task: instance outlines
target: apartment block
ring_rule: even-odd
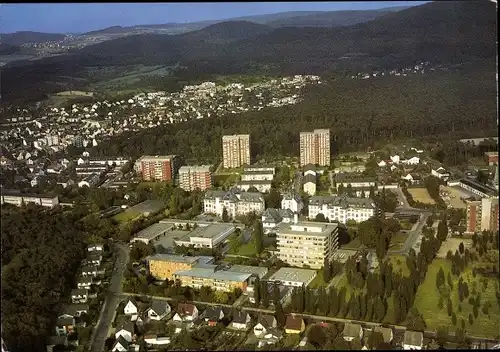
[[[180,281],[182,286],[187,286],[199,289],[203,286],[207,286],[215,290],[227,292],[231,292],[235,289],[238,288],[245,292],[248,285],[248,281],[252,274],[248,273],[235,272],[222,270],[217,270],[215,265],[211,266],[207,265],[206,267],[194,268],[190,270],[182,270],[174,273],[174,279]]]
[[[214,258],[210,257],[204,257],[160,254],[156,254],[147,258],[149,273],[155,278],[163,280],[167,279],[169,280],[173,280],[173,274],[178,271],[191,269],[197,265],[201,264],[201,265],[209,263]]]
[[[34,194],[30,194],[22,193],[18,190],[6,190],[0,189],[0,204],[11,204],[16,206],[20,206],[24,203],[33,203],[41,206],[48,207],[53,207],[59,204],[59,197],[52,197]]]
[[[135,167],[136,171],[141,175],[144,181],[156,181],[171,182],[173,181],[181,163],[180,158],[174,155],[168,155],[166,156],[143,156],[135,162]]]
[[[318,214],[322,214],[330,221],[337,221],[345,224],[348,220],[354,220],[357,222],[362,222],[367,220],[376,214],[376,207],[372,200],[368,198],[359,198],[332,196],[314,196],[309,199],[308,216],[310,220],[314,219]]]
[[[223,168],[236,168],[241,166],[245,164],[250,165],[250,135],[226,135],[222,137],[223,161]]]
[[[244,215],[253,212],[260,215],[265,209],[265,202],[261,193],[245,192],[241,192],[237,190],[231,190],[229,191],[209,191],[205,194],[204,201],[204,213],[217,214],[215,215],[222,217],[224,208],[225,208],[229,216],[233,218],[240,215]]]
[[[485,231],[498,231],[499,227],[499,204],[498,197],[486,197],[479,200],[467,201],[466,208],[466,216],[467,220],[465,233],[471,233]]]
[[[330,152],[331,148],[330,139],[330,129],[317,129],[312,132],[300,132],[300,165],[303,166],[310,164],[322,166],[329,166],[331,157]]]
[[[334,252],[338,247],[338,225],[334,223],[304,222],[300,222],[296,219],[291,223],[281,223],[278,228],[277,235],[277,247],[279,259],[291,265],[299,267],[306,265],[314,269],[319,269],[323,267],[325,259],[332,261]]]
[[[208,189],[212,187],[213,178],[212,177],[212,172],[210,171],[211,165],[203,165],[201,166],[183,166],[179,168],[179,186],[186,191],[193,191],[197,189],[203,191]]]

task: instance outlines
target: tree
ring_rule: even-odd
[[[445,277],[444,272],[442,267],[441,266],[437,274],[436,275],[436,286],[438,289],[445,284]]]
[[[323,279],[325,282],[329,282],[331,279],[331,264],[327,257],[326,259],[325,257],[323,268]]]
[[[255,243],[256,251],[259,254],[261,254],[263,249],[263,235],[264,237],[263,231],[262,224],[260,220],[255,220],[253,228],[253,239]]]
[[[225,222],[229,222],[230,220],[227,209],[226,208],[226,207],[223,208],[222,217],[222,221]]]
[[[463,242],[460,242],[459,246],[459,250],[460,254],[464,254],[465,249],[464,244]]]
[[[453,312],[451,317],[452,323],[455,327],[457,323],[457,318],[455,313]]]
[[[448,298],[447,303],[447,310],[448,316],[451,316],[453,312],[452,302],[450,298]]]
[[[424,331],[426,328],[426,324],[424,320],[422,315],[421,315],[416,307],[412,307],[414,308],[411,308],[409,313],[407,317],[407,321],[408,323],[407,325],[409,329],[417,331]]]
[[[442,326],[438,328],[436,336],[436,341],[441,348],[445,343],[446,343],[449,338],[448,328],[446,326]]]
[[[264,308],[267,308],[269,305],[269,296],[268,285],[266,281],[262,281],[260,282],[261,286],[260,291],[261,299],[261,303]]]
[[[315,221],[318,222],[328,222],[326,218],[323,213],[318,213],[315,218]]]
[[[259,277],[257,276],[255,279],[253,287],[254,287],[254,296],[255,304],[258,305],[260,304],[261,296],[260,294],[261,290],[261,285]]]
[[[448,228],[446,222],[444,222],[441,220],[438,225],[437,234],[438,239],[442,242],[447,239],[448,233]]]
[[[451,272],[448,272],[447,279],[448,286],[449,286],[452,291],[453,289],[453,281],[451,276]]]
[[[318,324],[314,324],[309,330],[307,334],[307,338],[308,342],[312,344],[314,347],[318,348],[324,345],[327,337],[325,329]]]
[[[469,313],[468,320],[470,325],[472,325],[474,321],[472,313]]]
[[[372,349],[378,349],[379,346],[383,343],[384,343],[384,339],[382,333],[381,333],[377,331],[372,331],[368,339],[367,343],[371,350]]]
[[[281,200],[282,198],[280,194],[275,188],[271,188],[269,192],[265,197],[265,200],[266,208],[273,208],[277,209],[281,208]]]
[[[283,328],[286,322],[286,315],[283,310],[281,303],[277,302],[279,303],[275,304],[275,311],[277,323],[278,327]]]

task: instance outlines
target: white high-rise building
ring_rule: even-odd
[[[312,132],[300,132],[300,165],[303,166],[310,164],[322,166],[329,166],[331,157],[330,152],[331,148],[330,141],[330,129],[317,129]]]
[[[247,135],[226,135],[222,137],[223,161],[223,168],[236,168],[241,166],[245,164],[250,165],[250,135],[246,134]]]

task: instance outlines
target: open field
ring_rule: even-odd
[[[471,239],[453,238],[448,238],[442,243],[439,251],[437,254],[437,258],[446,258],[447,253],[450,249],[453,254],[457,250],[458,250],[460,243],[463,242],[466,249],[467,248],[471,248],[472,244]]]
[[[412,196],[415,201],[418,201],[425,204],[435,204],[435,200],[431,198],[426,188],[408,188],[408,191]]]
[[[400,250],[403,246],[408,237],[409,236],[405,233],[399,232],[392,236],[391,241],[389,246],[389,250]]]
[[[129,208],[128,210],[120,213],[114,216],[113,215],[113,219],[121,223],[124,222],[130,221],[140,216],[142,214],[140,213],[135,211],[131,211]]]
[[[147,216],[149,213],[153,213],[158,211],[162,209],[165,205],[163,201],[159,200],[147,200],[145,201],[135,205],[127,210],[126,212],[131,211],[138,213],[141,213]]]
[[[461,275],[467,284],[471,293],[468,297],[477,297],[473,292],[476,285],[476,290],[481,296],[481,306],[478,317],[474,319],[473,324],[469,325],[468,318],[469,314],[473,312],[473,308],[466,298],[460,303],[458,297],[458,278],[452,275],[453,287],[450,294],[453,310],[457,317],[457,327],[461,326],[461,320],[465,320],[467,334],[471,336],[495,338],[499,335],[498,321],[500,320],[500,309],[495,294],[495,290],[498,285],[498,280],[493,278],[486,278],[487,285],[486,289],[482,284],[480,275],[474,278],[469,267]],[[446,278],[451,268],[451,261],[444,259],[435,259],[429,267],[426,276],[425,281],[419,286],[415,300],[414,305],[423,316],[427,325],[428,329],[436,329],[442,326],[449,326],[453,330],[454,328],[447,313],[446,298],[442,309],[438,308],[440,293],[436,286],[436,275],[442,266]],[[483,304],[488,301],[491,304],[487,315],[482,312]],[[459,302],[462,309],[461,313],[458,308]]]
[[[322,270],[318,270],[316,276],[311,283],[309,283],[308,287],[313,288],[326,287],[327,285],[324,280]]]
[[[464,209],[466,208],[465,203],[459,198],[467,198],[471,196],[472,194],[467,192],[464,190],[458,187],[444,186],[440,186],[441,189],[449,194],[449,199],[446,199],[443,197],[446,203],[451,205],[451,207],[456,208]]]

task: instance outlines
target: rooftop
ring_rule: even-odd
[[[194,172],[210,172],[211,165],[200,165],[198,166],[181,166],[178,171],[179,173]]]
[[[133,237],[136,238],[142,238],[150,240],[155,238],[163,233],[168,231],[172,229],[174,225],[169,223],[156,223],[143,230],[142,230]]]
[[[203,268],[194,268],[190,270],[183,270],[175,272],[174,275],[179,276],[185,276],[192,277],[205,278],[223,281],[227,281],[242,282],[246,281],[252,274],[229,271],[214,271],[213,269]]]
[[[261,277],[268,273],[268,268],[264,267],[253,266],[241,265],[234,265],[230,267],[229,271],[234,272],[249,274],[253,274],[258,276]]]
[[[366,208],[370,209],[375,207],[372,199],[366,198],[362,198],[331,196],[314,196],[310,198],[309,203],[311,205],[319,205],[317,206],[327,205],[336,206],[346,208],[352,207],[353,208]]]
[[[300,221],[296,223],[281,223],[278,227],[278,233],[282,234],[295,234],[299,235],[322,236],[328,236],[338,228],[338,224],[336,223],[311,222],[307,221]]]
[[[160,254],[155,254],[151,256],[148,256],[146,259],[149,261],[162,261],[169,262],[182,263],[193,264],[199,261],[199,257],[187,256],[180,255]]]
[[[278,271],[268,278],[268,281],[285,281],[300,282],[307,283],[312,278],[316,276],[316,272],[315,270],[296,268],[292,268],[282,267]]]

